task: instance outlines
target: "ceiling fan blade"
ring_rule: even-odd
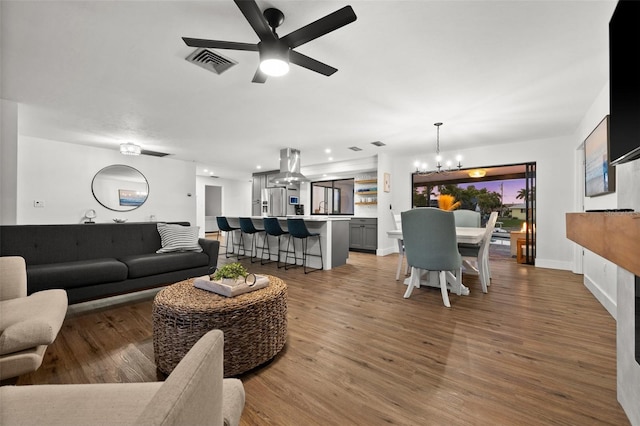
[[[283,37],[281,39],[292,49],[326,34],[342,27],[356,20],[357,18],[351,6],[346,6],[299,29],[294,31]]]
[[[207,48],[230,49],[236,50],[253,51],[259,51],[257,44],[224,41],[201,39],[181,37],[187,45],[192,47]]]
[[[276,38],[265,19],[262,12],[256,4],[255,0],[234,0],[234,1],[245,17],[260,39],[262,41],[271,41],[276,39]]]
[[[261,71],[259,67],[258,67],[252,81],[254,83],[265,83],[267,78],[267,75]]]
[[[336,72],[337,69],[300,53],[295,51],[290,51],[290,62],[300,66],[319,73],[324,75],[329,76]]]

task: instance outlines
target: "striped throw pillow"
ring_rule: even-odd
[[[199,232],[199,226],[187,226],[159,223],[156,225],[161,238],[162,249],[161,247],[156,253],[181,252],[189,251],[198,252],[203,252],[202,247],[198,244]]]

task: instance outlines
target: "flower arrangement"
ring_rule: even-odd
[[[232,279],[236,279],[240,277],[245,278],[248,274],[248,272],[244,266],[237,262],[233,263],[227,264],[217,269],[211,277],[213,280]]]
[[[454,210],[460,206],[462,204],[458,201],[456,202],[454,196],[446,194],[441,194],[438,199],[438,204],[439,208],[443,210],[450,211]]]

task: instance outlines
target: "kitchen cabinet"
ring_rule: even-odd
[[[359,251],[374,252],[377,250],[377,218],[352,218],[350,221],[350,239],[349,250]]]

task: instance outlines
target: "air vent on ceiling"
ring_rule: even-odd
[[[362,151],[362,149],[356,146],[352,146],[352,147],[347,148],[353,151]]]
[[[220,74],[238,63],[215,52],[202,48],[198,48],[185,59],[190,62],[209,71]]]
[[[141,150],[141,152],[142,155],[146,155],[158,157],[164,157],[169,155],[171,154],[166,153],[148,150],[144,150],[145,149]]]
[[[384,146],[385,146],[387,145],[380,141],[375,141],[370,143],[372,144],[379,147]]]

